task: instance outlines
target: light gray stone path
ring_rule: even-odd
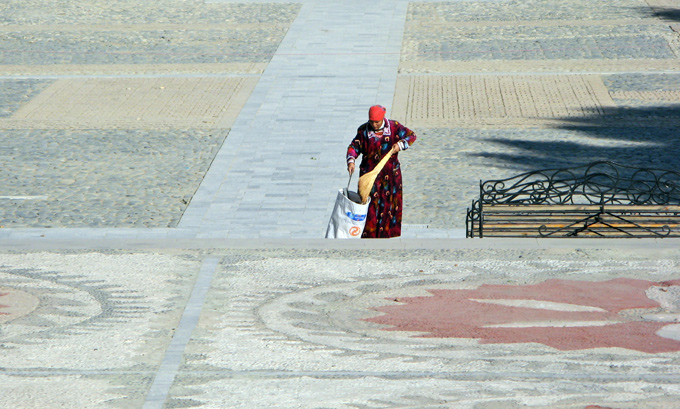
[[[304,2],[297,18],[290,28],[229,133],[228,138],[180,221],[179,228],[200,228],[200,237],[322,237],[337,189],[344,187],[344,151],[359,124],[365,121],[367,108],[376,103],[389,106],[393,98],[407,5],[405,1],[372,1],[369,11],[364,1],[337,2],[320,0]]]

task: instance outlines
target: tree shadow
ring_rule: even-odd
[[[574,167],[600,160],[606,160],[629,166],[673,170],[680,168],[680,105],[666,105],[662,106],[609,108],[605,114],[580,117],[558,118],[558,124],[552,127],[552,131],[533,133],[527,129],[526,137],[520,139],[500,138],[484,138],[485,143],[500,145],[500,151],[476,153],[471,155],[500,162],[518,169],[528,171],[552,168]]]
[[[643,17],[652,18],[659,18],[666,21],[673,21],[677,22],[680,21],[680,8],[670,7],[652,7],[654,8],[641,7],[636,9]]]

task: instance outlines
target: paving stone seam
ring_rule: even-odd
[[[674,382],[678,380],[678,375],[672,374],[639,373],[633,374],[564,374],[549,372],[464,372],[390,371],[301,371],[275,370],[252,370],[248,371],[213,369],[215,370],[199,370],[181,369],[182,376],[218,376],[225,379],[280,379],[303,378],[309,377],[319,379],[341,379],[380,378],[397,380],[420,379],[465,380],[532,379],[541,380],[550,379],[573,380],[594,380],[608,382],[632,381],[659,382]],[[0,369],[0,374],[10,376],[34,377],[55,376],[73,376],[124,375],[147,374],[151,371],[99,370],[28,370],[8,370]]]
[[[162,408],[164,405],[184,357],[186,347],[191,339],[192,333],[198,322],[214,274],[217,269],[220,259],[219,257],[208,257],[203,262],[190,297],[186,304],[181,318],[154,378],[143,407],[145,409]]]
[[[571,75],[599,75],[603,76],[610,75],[636,74],[647,75],[657,75],[661,74],[674,75],[680,74],[680,66],[678,70],[653,71],[645,70],[637,70],[621,71],[603,72],[599,70],[595,71],[537,71],[499,71],[479,70],[475,71],[429,72],[405,72],[397,74],[399,77],[422,76],[512,76],[549,76],[562,75],[566,76]],[[480,61],[479,66],[485,66]],[[665,91],[668,92],[676,92],[674,91]]]
[[[0,32],[41,32],[45,31],[64,32],[80,32],[84,31],[95,32],[104,32],[108,31],[123,32],[155,31],[170,30],[195,31],[222,31],[245,30],[261,29],[264,25],[257,23],[239,23],[229,22],[225,24],[209,23],[205,24],[191,23],[187,24],[177,23],[153,23],[145,24],[141,23],[123,24],[98,24],[100,23],[64,25],[59,24],[53,25],[8,25],[0,26]],[[282,23],[267,23],[266,28],[283,29],[287,29],[290,24]]]
[[[211,63],[177,64],[71,64],[49,65],[0,65],[0,74],[10,79],[20,79],[24,77],[43,76],[47,77],[54,76],[74,76],[141,75],[175,76],[192,75],[261,75],[267,64],[263,63]]]
[[[516,238],[510,239],[485,238],[481,239],[457,238],[399,238],[384,240],[352,240],[265,238],[195,238],[196,232],[185,232],[174,237],[169,233],[157,232],[160,238],[148,238],[151,233],[143,231],[137,234],[129,232],[120,236],[105,237],[106,232],[96,233],[97,229],[81,229],[64,233],[67,237],[59,238],[46,238],[42,232],[49,235],[49,231],[35,231],[29,238],[11,235],[0,238],[0,250],[34,251],[61,249],[81,250],[94,249],[205,249],[226,250],[281,249],[304,250],[312,249],[325,250],[409,250],[418,249],[441,250],[472,249],[513,249],[517,250],[538,249],[631,249],[639,250],[670,249],[680,248],[680,238],[653,239],[581,239],[577,238],[563,239]],[[89,235],[89,230],[96,232]]]
[[[567,26],[610,26],[633,25],[657,25],[668,26],[670,22],[654,18],[643,18],[641,19],[623,19],[601,20],[521,20],[499,21],[475,21],[453,22],[426,22],[412,21],[406,23],[406,30],[416,28],[420,31],[427,32],[436,32],[442,28],[455,27],[487,28],[500,27],[516,27],[521,26],[544,27]]]
[[[418,74],[431,74],[431,75],[460,73],[464,74],[477,73],[481,74],[492,73],[503,73],[508,74],[527,73],[532,75],[565,73],[610,75],[615,74],[641,74],[678,73],[680,69],[677,59],[669,59],[660,60],[647,60],[641,59],[619,60],[590,60],[584,59],[570,60],[489,60],[451,61],[401,61],[399,65],[399,75]]]
[[[144,73],[134,74],[136,73],[122,74],[40,74],[18,75],[0,75],[0,80],[44,79],[78,79],[82,78],[105,79],[150,79],[157,78],[161,79],[166,78],[176,78],[180,79],[185,78],[249,78],[251,77],[258,78],[261,74],[234,73],[202,73],[186,73],[164,74],[160,73],[156,74],[150,73],[148,74]]]

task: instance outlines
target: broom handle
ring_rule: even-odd
[[[390,158],[393,153],[393,149],[390,149],[390,150],[381,160],[371,172],[371,173],[375,172],[376,174],[380,173],[380,172]]]
[[[380,172],[390,158],[394,151],[391,149],[381,160],[374,169],[367,173],[363,175],[359,178],[359,193],[363,204],[367,203],[367,198],[371,190],[369,185],[373,185],[374,182]],[[366,181],[366,184],[362,184],[362,181]],[[364,188],[362,191],[362,186]]]

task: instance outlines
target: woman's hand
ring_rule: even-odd
[[[348,163],[347,167],[350,177],[354,172],[355,168],[355,164],[354,162],[349,162],[351,163]]]
[[[401,150],[400,147],[399,143],[396,143],[392,146],[391,151],[392,153],[396,153],[400,151]]]

